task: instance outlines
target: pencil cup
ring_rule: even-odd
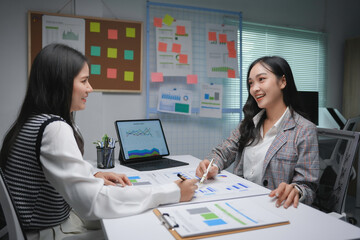
[[[103,148],[97,147],[97,167],[103,169],[114,168],[114,162],[115,164],[114,157],[114,147],[112,148]]]

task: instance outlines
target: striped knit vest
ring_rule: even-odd
[[[71,208],[63,198],[51,185],[45,178],[40,162],[40,150],[43,132],[46,126],[50,123],[56,121],[63,121],[61,118],[53,115],[41,114],[29,118],[20,131],[11,149],[4,173],[12,197],[19,214],[20,220],[25,231],[30,230],[39,230],[58,225],[68,218]]]

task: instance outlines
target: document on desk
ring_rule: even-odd
[[[217,175],[214,179],[207,179],[195,192],[193,200],[190,203],[209,201],[224,199],[244,197],[269,194],[270,190],[239,177],[226,172]],[[195,171],[193,168],[182,168],[181,170],[171,169],[157,171],[146,173],[143,172],[134,174],[135,173],[125,173],[132,183],[134,187],[140,186],[159,185],[179,180],[177,174],[179,173],[187,178],[187,179],[196,178]]]
[[[199,236],[207,237],[256,229],[267,227],[289,224],[289,221],[285,217],[279,216],[257,204],[250,198],[241,198],[237,199],[231,199],[186,205],[181,205],[170,207],[163,207],[152,210],[170,231],[176,239]]]

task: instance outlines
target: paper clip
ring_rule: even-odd
[[[163,213],[161,217],[162,221],[163,224],[169,229],[173,229],[179,227],[179,226],[174,220],[168,213]]]

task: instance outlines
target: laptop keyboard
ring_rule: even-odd
[[[161,158],[163,159],[155,160],[154,160],[150,162],[146,162],[132,163],[124,165],[124,166],[129,167],[135,169],[139,171],[148,171],[161,169],[175,167],[186,165],[188,165],[188,163],[175,160],[167,158]]]

